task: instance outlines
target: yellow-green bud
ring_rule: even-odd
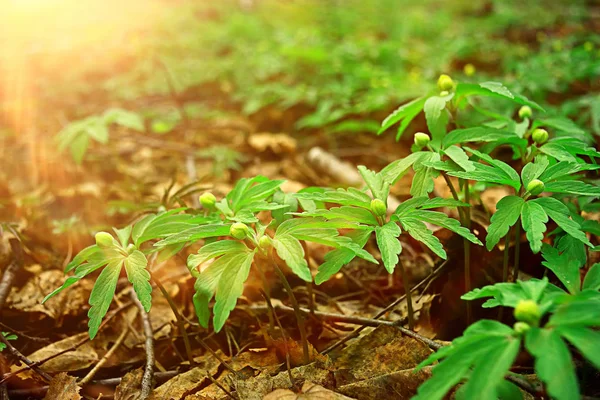
[[[521,300],[517,305],[514,311],[514,316],[518,321],[525,322],[530,325],[537,326],[541,317],[541,312],[538,305],[535,301],[531,300]]]
[[[112,246],[114,242],[113,236],[106,232],[97,232],[95,236],[95,240],[97,245],[101,248],[107,248]]]
[[[439,95],[439,96],[443,97],[448,95],[449,93],[448,91],[444,90],[445,91],[441,91]]]
[[[467,63],[463,68],[465,75],[469,76],[469,77],[474,75],[476,71],[476,69],[474,65],[470,63]]]
[[[430,141],[430,136],[425,133],[421,132],[417,132],[414,136],[414,143],[418,148],[422,148],[428,145]]]
[[[536,196],[540,194],[544,191],[545,187],[544,183],[538,179],[533,179],[527,186],[526,190],[532,195]]]
[[[136,248],[134,244],[130,243],[130,245],[129,243],[126,249],[128,254],[134,253],[133,252]]]
[[[531,326],[525,322],[519,321],[520,322],[516,322],[513,327],[514,331],[519,335],[523,335],[532,328],[531,327]]]
[[[215,206],[216,202],[216,198],[213,194],[209,192],[204,192],[199,198],[199,200],[203,208],[207,209],[211,209]]]
[[[454,87],[454,82],[451,77],[445,74],[441,74],[439,78],[437,84],[440,91],[451,91]]]
[[[387,208],[385,204],[382,200],[378,199],[373,199],[370,204],[370,208],[373,213],[378,216],[385,216],[387,211]]]
[[[265,250],[269,248],[272,244],[272,242],[271,238],[267,235],[263,235],[259,240],[258,244],[261,249]]]
[[[526,106],[523,106],[519,109],[518,114],[521,119],[530,118],[532,115],[532,111],[531,107],[524,105]]]
[[[544,129],[538,128],[533,131],[532,136],[533,141],[537,144],[541,144],[545,143],[548,139],[548,132]]]
[[[240,240],[245,238],[247,235],[249,228],[243,223],[234,223],[230,228],[230,235],[235,238]]]

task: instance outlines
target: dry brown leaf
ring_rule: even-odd
[[[345,348],[340,357],[334,361],[336,381],[338,385],[346,385],[351,383],[402,370],[413,368],[431,354],[431,350],[421,342],[403,335],[397,328],[388,326],[379,326],[371,332]]]
[[[413,368],[374,377],[374,378],[351,384],[339,387],[338,389],[341,393],[352,396],[360,400],[380,400],[384,399],[409,400],[416,393],[418,386],[431,376],[431,367],[427,367],[415,373]]]
[[[65,371],[53,377],[50,383],[47,393],[43,400],[79,400],[82,398],[79,393],[81,389],[76,382],[76,378],[68,375]]]
[[[57,287],[61,286],[65,278],[64,273],[58,270],[48,270],[34,276],[19,290],[13,290],[7,301],[8,306],[14,309],[27,312],[39,312],[45,314],[54,319],[58,320],[67,315],[79,315],[88,302],[88,298],[92,285],[90,281],[83,280],[77,285],[72,286],[69,290],[61,292],[44,304],[41,304],[45,296]]]
[[[206,354],[201,357],[194,358],[198,365],[184,373],[180,374],[169,380],[154,390],[150,398],[152,400],[177,400],[181,399],[188,393],[195,391],[208,381],[207,372],[212,376],[217,374],[220,363],[215,357],[210,354]],[[221,359],[226,357],[219,351]]]
[[[303,393],[295,393],[288,389],[278,389],[264,396],[263,400],[351,400],[352,398],[329,390],[319,385],[306,381],[303,385],[301,391]]]
[[[69,351],[54,358],[43,364],[43,368],[47,373],[77,371],[83,369],[88,368],[99,360],[97,349],[88,341],[73,351]],[[84,332],[59,341],[36,351],[27,357],[33,361],[40,361],[72,347],[86,338],[88,333]],[[31,376],[30,370],[19,373],[19,377]],[[15,365],[10,368],[13,373],[21,368]],[[97,338],[93,344],[101,345],[101,342]]]
[[[116,388],[114,399],[117,400],[136,400],[138,397],[139,399],[141,382],[143,374],[143,369],[139,368],[128,373],[123,377],[120,383]]]

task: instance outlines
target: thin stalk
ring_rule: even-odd
[[[410,330],[414,330],[414,312],[412,304],[412,298],[409,281],[404,267],[400,259],[398,261],[398,265],[400,268],[401,274],[401,278],[402,278],[405,291],[406,298],[408,311],[408,322]]]
[[[507,282],[508,280],[509,261],[510,245],[510,241],[511,231],[510,229],[505,238],[505,246],[503,260],[503,269],[502,282]],[[504,311],[504,307],[500,307],[498,314],[498,321],[502,321]]]
[[[464,256],[464,272],[465,292],[470,292],[472,287],[471,282],[470,242],[465,238],[463,238]],[[471,224],[470,208],[466,206],[463,210],[463,214],[465,221],[463,221],[463,225],[470,230]],[[469,180],[463,180],[463,186],[465,203],[470,204]],[[466,315],[467,325],[470,325],[472,320],[472,306],[471,302],[466,302]]]
[[[518,277],[519,270],[520,250],[520,240],[521,232],[520,230],[521,226],[520,222],[520,218],[519,218],[516,223],[515,228],[515,246],[514,259],[513,276],[513,280],[515,283]]]
[[[154,281],[161,292],[166,299],[170,307],[175,315],[177,322],[178,329],[183,338],[184,344],[186,351],[187,356],[190,363],[190,366],[194,366],[195,364],[188,335],[185,329],[185,322],[172,298],[161,283],[156,277],[157,276],[152,275],[152,280]]]
[[[271,252],[271,261],[275,270],[288,294],[290,300],[294,309],[301,337],[303,349],[304,363],[307,364],[311,361],[310,360],[308,342],[304,318],[300,310],[300,308],[296,298],[290,285],[274,258],[273,254]]]
[[[442,171],[441,173],[446,183],[452,194],[453,198],[457,201],[459,201],[459,198],[456,190],[453,184],[450,179],[446,173],[446,172]],[[458,208],[459,216],[461,222],[464,222],[464,214],[462,208]]]
[[[309,297],[309,308],[314,314],[315,309],[313,288],[312,281],[306,283],[308,295]],[[302,246],[304,250],[306,262],[310,269],[311,264],[310,261],[310,255],[309,251],[308,246],[305,241],[301,241]]]

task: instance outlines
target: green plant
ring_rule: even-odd
[[[9,332],[0,332],[0,336],[1,334],[3,336],[5,340],[13,340],[13,341],[18,339],[17,335],[14,334]],[[4,350],[7,347],[5,343],[1,342],[0,343],[0,352]]]
[[[59,151],[64,151],[67,147],[76,163],[80,164],[83,160],[90,143],[91,139],[102,144],[107,144],[109,141],[109,129],[110,125],[115,124],[140,132],[144,131],[144,122],[139,114],[121,109],[116,108],[108,110],[99,116],[95,115],[79,120],[70,123],[59,132],[56,137],[58,144]]]

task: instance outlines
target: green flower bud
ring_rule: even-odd
[[[370,204],[371,211],[376,215],[382,217],[380,216],[385,216],[387,211],[387,208],[384,202],[378,199],[373,199]]]
[[[519,321],[520,322],[516,322],[513,327],[514,331],[520,336],[525,334],[525,333],[531,329],[531,326],[525,322]]]
[[[130,243],[130,245],[129,243],[126,249],[128,254],[134,253],[133,252],[135,249],[136,251],[136,248],[134,244]]]
[[[439,95],[439,96],[443,97],[448,95],[449,93],[448,91],[444,90],[445,91],[441,91]]]
[[[272,243],[272,242],[271,238],[267,235],[263,235],[259,240],[258,244],[261,249],[265,250],[271,247]]]
[[[247,235],[249,228],[243,223],[241,223],[237,222],[239,223],[234,223],[230,228],[230,235],[235,238],[240,240],[244,239]]]
[[[538,305],[535,301],[531,300],[521,300],[517,305],[514,311],[515,318],[519,321],[528,323],[530,325],[537,326],[541,317],[541,312]]]
[[[543,192],[545,188],[545,186],[543,182],[537,179],[533,179],[527,186],[526,190],[532,195],[536,196]]]
[[[417,132],[414,136],[414,143],[416,147],[422,148],[428,145],[430,141],[430,136],[425,133],[421,132]]]
[[[451,91],[454,87],[454,82],[451,77],[445,74],[441,74],[439,78],[437,84],[440,91]]]
[[[523,106],[519,109],[518,114],[521,119],[530,118],[532,115],[532,111],[531,107],[527,106]]]
[[[112,246],[113,246],[114,241],[113,236],[106,232],[97,232],[95,236],[95,240],[97,245],[101,248],[108,248]]]
[[[476,71],[476,69],[474,65],[470,63],[467,63],[463,68],[463,70],[466,76],[470,76],[469,77],[474,75]]]
[[[199,198],[199,200],[203,208],[208,209],[213,209],[216,203],[216,198],[213,194],[209,192],[204,192]]]
[[[535,143],[539,145],[545,143],[548,139],[548,132],[544,129],[539,128],[534,130],[532,134],[532,138]]]

